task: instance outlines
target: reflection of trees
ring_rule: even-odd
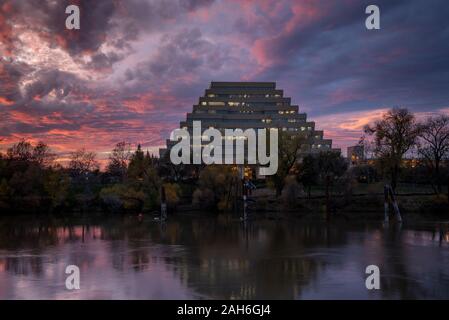
[[[53,262],[60,257],[49,254],[49,248],[60,248],[62,244],[66,244],[84,242],[86,238],[91,240],[100,236],[101,232],[98,227],[93,227],[84,224],[80,225],[76,220],[69,223],[58,219],[39,217],[41,218],[23,217],[12,217],[0,219],[0,248],[3,258],[0,255],[0,266],[5,270],[14,274],[23,275],[38,275],[42,274],[45,262],[51,261]],[[67,249],[67,253],[61,257],[79,266],[88,265],[93,262],[93,257],[86,253],[79,251],[73,252]]]
[[[211,218],[191,217],[177,217],[162,225],[153,221],[150,216],[142,218],[121,216],[106,218],[96,222],[94,218],[88,219],[0,219],[0,270],[20,275],[41,275],[46,262],[50,260],[57,263],[59,259],[91,269],[98,261],[122,272],[160,272],[160,268],[151,268],[156,264],[177,277],[183,285],[191,288],[201,296],[228,299],[290,299],[300,297],[304,287],[312,286],[326,267],[338,265],[335,270],[342,270],[348,259],[355,259],[361,263],[366,262],[351,254],[345,254],[339,258],[321,256],[328,249],[363,244],[365,237],[360,235],[361,226],[354,226],[356,237],[348,237],[352,227],[348,225],[291,222],[285,221],[278,222],[261,220],[251,221],[245,225],[229,216],[221,216]],[[449,297],[449,292],[441,292],[449,273],[443,269],[444,263],[437,262],[432,275],[434,281],[441,281],[442,285],[436,285],[432,282],[416,282],[422,275],[409,263],[422,257],[413,257],[411,249],[404,244],[404,232],[391,226],[378,234],[377,229],[367,230],[368,234],[380,235],[371,245],[367,254],[369,262],[378,257],[381,270],[381,295],[385,298],[415,298],[432,295]],[[449,259],[448,255],[439,250],[441,259]],[[426,229],[425,236],[432,241],[432,234]],[[434,241],[438,247],[439,232],[436,232]]]
[[[409,273],[404,261],[403,244],[401,240],[402,227],[399,223],[385,228],[381,243],[383,259],[384,260],[381,271],[381,293],[383,297],[388,299],[397,298],[407,298],[411,299],[416,298],[416,289],[415,284],[410,284]],[[400,277],[392,275],[401,275]]]
[[[4,266],[5,270],[14,274],[19,275],[40,275],[43,271],[42,265],[43,265],[41,257],[6,257],[4,260]]]
[[[214,298],[255,299],[259,298],[288,299],[297,298],[303,286],[316,277],[318,271],[326,263],[309,254],[307,248],[314,246],[323,247],[345,243],[345,235],[337,228],[329,228],[323,232],[323,227],[319,226],[268,222],[252,222],[245,229],[240,223],[208,219],[197,219],[167,230],[167,239],[176,239],[176,243],[188,244],[189,249],[186,257],[167,258],[166,263],[171,266],[186,280],[187,284],[202,294]]]
[[[430,260],[428,262],[426,256],[407,246],[407,238],[413,238],[413,242],[419,242],[419,238],[425,238],[429,237],[433,240],[428,229],[416,228],[413,231],[409,230],[403,230],[401,225],[395,224],[385,228],[381,243],[383,263],[381,269],[381,293],[383,298],[392,299],[417,299],[421,297],[435,298],[449,295],[449,290],[447,277],[449,273],[444,269],[444,264],[437,260],[441,258],[445,256],[434,257],[431,255],[436,254],[432,247],[420,249],[429,253]],[[432,225],[433,235],[436,229]],[[410,250],[416,251],[411,254]],[[439,249],[438,252],[443,253]]]

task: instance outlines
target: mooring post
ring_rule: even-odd
[[[247,218],[247,189],[245,183],[245,170],[244,166],[239,166],[238,168],[239,176],[239,178],[238,176],[240,182],[239,184],[241,189],[241,193],[243,205],[242,204],[243,210],[243,217],[241,217],[242,220],[246,220]]]
[[[398,204],[395,197],[394,192],[391,186],[388,185],[389,194],[392,201],[392,204],[395,211],[395,215],[396,219],[398,222],[402,222],[402,219],[398,205]]]
[[[165,221],[167,218],[167,211],[166,196],[165,189],[163,185],[161,187],[161,221]]]

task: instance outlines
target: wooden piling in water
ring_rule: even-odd
[[[384,221],[387,222],[389,221],[389,205],[390,201],[391,201],[395,214],[396,219],[398,222],[402,222],[402,218],[400,212],[397,201],[392,188],[390,185],[386,184],[384,187]]]
[[[166,196],[165,189],[163,185],[162,185],[160,190],[161,208],[161,221],[163,221],[167,219],[167,211]]]

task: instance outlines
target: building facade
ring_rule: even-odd
[[[356,146],[351,146],[347,148],[347,157],[349,161],[350,166],[352,166],[360,164],[365,160],[364,151],[364,146],[362,145],[354,145]]]
[[[278,89],[275,82],[212,82],[209,88],[205,90],[205,94],[199,98],[198,104],[194,105],[191,113],[187,113],[186,119],[180,123],[180,128],[185,128],[192,134],[193,121],[201,121],[202,130],[209,128],[214,128],[224,132],[224,129],[240,129],[244,130],[249,128],[260,129],[278,128],[279,132],[286,132],[292,134],[303,135],[307,140],[302,149],[303,153],[337,150],[332,148],[332,140],[323,138],[323,131],[315,129],[315,123],[307,120],[307,114],[299,112],[299,106],[291,104],[291,98],[284,96],[283,90]],[[160,149],[160,158],[166,156],[174,142],[167,139],[167,148]]]

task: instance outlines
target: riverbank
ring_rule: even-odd
[[[266,196],[256,196],[250,210],[258,214],[277,213],[281,216],[292,216],[300,218],[317,220],[326,219],[326,214],[328,210],[326,206],[326,200],[324,196],[306,197],[285,200],[285,199]],[[356,194],[349,196],[332,196],[329,202],[329,211],[332,218],[340,218],[350,220],[384,220],[384,198],[383,194]],[[398,194],[397,199],[402,218],[414,221],[418,221],[449,220],[449,205],[446,197],[433,194]],[[391,207],[390,213],[394,212]]]

